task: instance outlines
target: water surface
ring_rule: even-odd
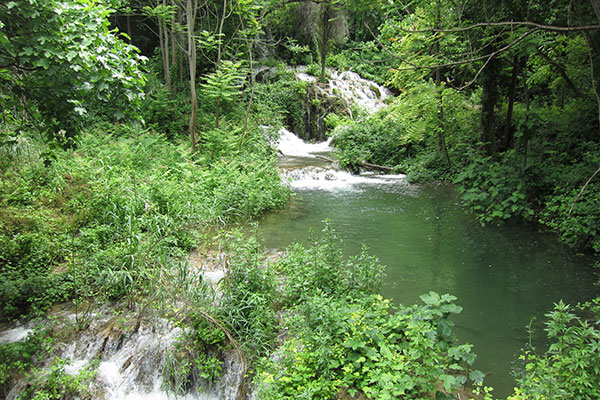
[[[553,235],[538,232],[535,226],[523,225],[481,226],[470,213],[465,212],[453,187],[448,185],[409,185],[403,181],[371,183],[358,180],[344,185],[319,186],[315,189],[297,188],[295,197],[285,210],[267,215],[260,221],[259,234],[268,248],[279,248],[297,241],[306,243],[310,230],[321,231],[327,218],[341,240],[346,255],[356,254],[365,243],[387,268],[383,295],[399,303],[412,304],[420,301],[418,296],[431,290],[455,295],[464,310],[455,320],[457,324],[456,332],[459,339],[474,344],[478,359],[476,367],[489,374],[486,383],[495,387],[495,395],[506,396],[515,384],[510,372],[515,354],[530,341],[526,326],[531,325],[534,329],[532,343],[542,348],[543,317],[560,299],[573,304],[598,295],[590,258],[577,254],[558,242]]]

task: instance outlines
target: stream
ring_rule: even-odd
[[[465,211],[453,186],[439,184],[417,185],[408,184],[402,175],[351,174],[337,169],[321,156],[333,151],[329,142],[313,144],[305,142],[282,127],[277,147],[281,155],[279,162],[282,176],[296,193],[286,209],[265,215],[259,222],[258,233],[267,249],[278,249],[295,242],[307,243],[310,230],[322,231],[326,218],[337,233],[346,256],[356,255],[363,245],[387,267],[382,294],[396,303],[412,304],[420,301],[419,296],[430,291],[453,294],[464,311],[455,318],[457,339],[473,344],[478,358],[474,367],[487,373],[485,383],[494,387],[496,396],[505,396],[511,392],[515,382],[511,374],[518,352],[529,343],[544,351],[543,316],[560,300],[572,304],[590,299],[599,295],[591,259],[575,253],[560,243],[554,235],[540,232],[533,226],[525,224],[480,225],[472,214]],[[225,353],[222,377],[211,384],[198,379],[182,397],[164,392],[162,369],[168,362],[183,331],[171,321],[157,317],[125,318],[108,307],[95,310],[89,316],[90,327],[56,344],[56,354],[65,360],[64,372],[75,376],[94,360],[99,362],[93,388],[95,397],[123,400],[179,398],[189,400],[235,399],[243,374],[242,364],[233,352]],[[348,105],[348,116],[356,106],[369,113],[382,108],[390,94],[386,89],[349,71],[339,73],[330,71],[330,84],[315,84],[315,94],[319,96],[338,96]],[[32,332],[35,322],[23,325],[0,326],[0,344],[23,340]],[[73,326],[76,313],[67,307],[48,314],[55,329],[66,331]],[[8,399],[15,399],[28,382],[21,379],[8,395]],[[316,80],[298,68],[296,78],[310,83]],[[219,280],[224,274],[224,263],[221,271],[212,271],[211,279]]]
[[[558,241],[554,235],[540,232],[534,226],[526,224],[482,225],[461,206],[460,199],[453,186],[444,184],[410,185],[401,176],[353,175],[335,169],[314,155],[327,150],[326,144],[285,146],[295,141],[290,132],[283,131],[279,149],[287,156],[280,157],[280,168],[296,194],[290,205],[284,210],[266,215],[260,221],[259,234],[267,248],[280,248],[295,242],[307,243],[310,230],[321,231],[327,218],[341,240],[346,255],[351,256],[359,252],[363,244],[387,267],[382,294],[397,303],[412,304],[420,301],[418,296],[431,290],[456,296],[464,311],[455,318],[455,332],[460,341],[472,343],[478,358],[475,367],[487,373],[485,383],[494,387],[496,396],[505,396],[511,392],[515,382],[511,373],[518,352],[530,342],[540,350],[544,348],[543,316],[560,300],[573,304],[599,295],[589,257],[576,254]],[[527,326],[533,330],[530,337]]]

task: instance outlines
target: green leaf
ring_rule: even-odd
[[[474,382],[478,384],[480,384],[482,383],[485,376],[486,375],[482,372],[478,370],[474,370],[469,373],[469,379]]]

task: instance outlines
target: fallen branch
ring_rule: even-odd
[[[366,168],[374,169],[378,169],[384,171],[390,172],[395,170],[395,168],[370,163],[364,160],[357,164],[359,165]],[[404,174],[406,173],[402,171],[401,171],[397,171]]]
[[[322,159],[329,162],[334,163],[338,162],[337,161],[337,160],[324,156],[320,155],[315,155],[316,158]]]

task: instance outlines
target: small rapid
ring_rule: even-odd
[[[308,189],[333,191],[338,190],[359,190],[361,185],[384,184],[382,185],[396,184],[404,180],[405,175],[383,175],[366,172],[356,175],[351,174],[336,167],[336,162],[327,156],[335,149],[330,147],[331,139],[327,141],[318,143],[306,143],[294,134],[283,127],[279,132],[280,137],[276,144],[280,157],[279,163],[281,176],[285,183],[289,184],[292,189]],[[322,160],[318,165],[309,165],[317,160]]]
[[[191,379],[186,385],[184,392],[180,394],[167,390],[165,383],[165,368],[179,368],[173,358],[177,353],[177,344],[184,334],[184,330],[168,319],[148,316],[126,316],[116,315],[107,308],[85,317],[89,320],[89,325],[86,329],[79,331],[74,330],[76,314],[64,311],[50,315],[49,320],[54,320],[52,331],[73,332],[68,337],[60,339],[55,345],[54,355],[65,361],[62,368],[66,374],[76,376],[86,370],[95,371],[95,377],[89,391],[97,398],[116,400],[166,400],[170,399],[197,400],[237,399],[237,391],[243,375],[243,368],[233,350],[225,352],[222,376],[213,382],[198,378]],[[6,342],[24,340],[34,331],[30,328],[19,327],[1,332],[0,337]],[[29,382],[20,380],[7,395],[7,400],[17,399]],[[183,374],[183,370],[174,372]]]

